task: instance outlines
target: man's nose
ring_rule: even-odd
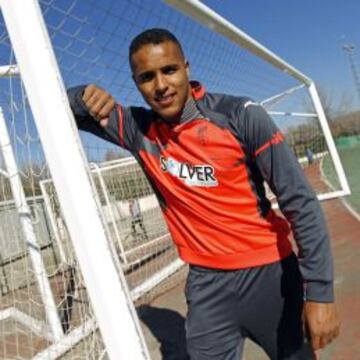
[[[155,80],[156,82],[156,91],[159,92],[163,92],[167,89],[168,85],[166,80],[164,76],[160,74],[158,75],[157,75]]]

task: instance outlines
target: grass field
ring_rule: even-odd
[[[356,146],[348,149],[338,150],[348,179],[352,194],[346,198],[349,204],[360,214],[360,146]],[[327,157],[324,161],[323,167],[324,173],[327,179],[335,188],[339,188],[338,181],[329,157]]]

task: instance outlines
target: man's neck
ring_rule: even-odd
[[[178,116],[178,117],[171,119],[162,119],[168,124],[174,126],[199,118],[204,118],[197,106],[195,101],[191,96],[186,102],[181,112]]]
[[[183,109],[180,119],[179,123],[184,123],[192,120],[198,118],[202,118],[203,116],[199,110],[194,99],[192,97],[188,99]]]

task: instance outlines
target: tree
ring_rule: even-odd
[[[356,135],[360,133],[359,126],[360,118],[359,120],[360,112],[348,112],[353,106],[353,97],[346,92],[343,92],[336,102],[332,94],[328,91],[320,88],[318,92],[327,119],[333,136],[335,138],[342,136]],[[305,100],[305,107],[308,112],[313,112],[313,106],[310,100]]]

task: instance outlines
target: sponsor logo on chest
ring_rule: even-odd
[[[218,182],[215,176],[215,171],[213,167],[209,165],[192,165],[185,163],[178,162],[178,161],[171,158],[166,159],[162,155],[160,158],[160,167],[163,172],[167,172],[183,181],[186,185],[190,186],[211,187],[217,186]]]

